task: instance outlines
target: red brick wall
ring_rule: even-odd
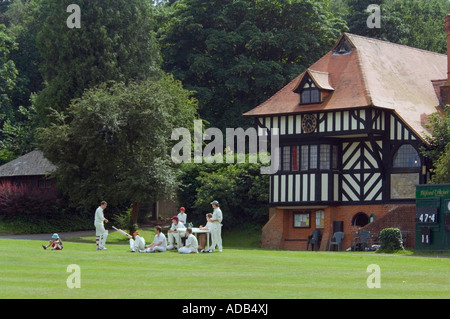
[[[415,246],[415,205],[400,205],[402,206],[395,207],[391,210],[385,215],[381,218],[363,227],[364,230],[370,231],[372,235],[378,236],[379,232],[385,228],[396,227],[400,229],[403,233],[406,233],[406,240],[404,244],[405,248],[409,249],[413,249]]]
[[[414,205],[362,205],[360,206],[340,206],[334,207],[330,206],[323,209],[325,214],[324,227],[322,230],[323,235],[320,250],[328,250],[328,245],[333,229],[333,221],[343,221],[343,227],[345,235],[342,244],[342,251],[352,246],[354,238],[361,227],[351,225],[353,217],[358,213],[362,212],[369,216],[373,214],[375,218],[374,222],[363,227],[371,232],[377,237],[380,230],[387,227],[398,227],[403,231],[408,232],[408,238],[407,247],[413,247],[414,239]],[[300,209],[286,209],[272,208],[269,221],[263,228],[261,240],[261,247],[271,249],[306,250],[307,242],[307,238],[315,229],[315,212],[318,210],[311,209],[311,228],[293,228],[293,212]]]

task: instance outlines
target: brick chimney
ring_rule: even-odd
[[[440,89],[441,103],[445,105],[446,104],[450,104],[450,14],[448,14],[445,18],[445,27],[447,38],[447,80],[445,84],[440,87]]]

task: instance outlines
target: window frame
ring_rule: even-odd
[[[318,104],[322,103],[322,96],[320,88],[316,85],[312,79],[308,76],[306,80],[305,79],[303,84],[302,82],[302,87],[299,92],[300,96],[300,99],[299,104],[302,105],[314,104]],[[314,101],[313,99],[314,96]]]
[[[294,211],[293,214],[293,228],[311,228],[311,211]],[[302,221],[298,220],[299,219],[295,217],[298,216],[306,216],[305,225],[302,225]]]

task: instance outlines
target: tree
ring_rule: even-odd
[[[87,208],[104,199],[113,206],[133,204],[132,222],[136,223],[140,206],[143,201],[152,201],[169,196],[174,190],[176,184],[175,175],[175,167],[170,158],[171,136],[172,129],[181,125],[189,128],[193,123],[196,113],[196,102],[190,97],[190,93],[182,88],[181,84],[170,76],[163,76],[159,81],[148,80],[138,83],[104,83],[95,88],[86,90],[82,97],[72,102],[67,115],[54,110],[55,122],[47,128],[38,129],[38,139],[45,156],[58,167],[57,174],[62,191],[68,195],[72,204]]]
[[[13,110],[11,106],[11,101],[10,94],[14,87],[16,83],[17,74],[17,70],[14,63],[10,58],[11,51],[17,49],[17,44],[12,36],[7,34],[5,25],[0,25],[0,121],[4,121],[4,120],[13,116]]]
[[[163,21],[158,31],[163,58],[163,68],[183,82],[186,88],[196,92],[196,97],[199,101],[199,115],[214,126],[223,130],[227,127],[249,127],[252,123],[242,117],[242,114],[267,99],[330,49],[345,28],[345,23],[334,15],[330,8],[331,1],[294,0],[290,1],[268,0],[180,0],[174,2],[167,10],[167,19]]]
[[[346,6],[346,10],[340,10],[345,13],[344,17],[348,24],[349,32],[360,35],[379,39],[441,53],[446,53],[446,35],[444,29],[444,19],[450,10],[450,2],[445,0],[346,0],[337,4],[341,8]],[[371,13],[366,10],[370,4],[376,4],[380,6],[381,12],[381,28],[369,28],[366,23],[367,19]]]
[[[180,184],[178,191],[178,197],[182,206],[186,207],[189,215],[189,220],[199,224],[204,223],[204,219],[205,213],[211,212],[211,207],[210,202],[213,200],[218,200],[223,211],[226,214],[224,226],[229,229],[241,226],[245,224],[258,225],[263,225],[267,220],[269,193],[269,176],[260,174],[261,165],[248,163],[248,157],[245,163],[230,164],[222,163],[205,163],[201,165],[193,163],[186,163],[182,164],[178,173],[178,177]]]
[[[34,0],[15,0],[8,3],[6,11],[0,13],[0,18],[7,24],[4,33],[13,43],[8,53],[10,77],[6,76],[1,79],[10,84],[3,91],[0,114],[0,164],[7,162],[34,149],[35,148],[34,129],[36,125],[36,113],[32,103],[35,97],[35,93],[41,90],[43,86],[41,76],[37,66],[39,58],[36,47],[37,22],[34,18],[34,14],[37,10],[39,4]]]
[[[450,142],[450,105],[446,105],[443,110],[432,114],[428,118],[427,128],[429,129],[431,135],[426,135],[425,139],[428,144],[427,146],[421,148],[421,152],[432,164],[434,166],[432,182],[439,183],[450,182],[449,176],[450,172],[450,164],[449,160],[450,156],[449,146]]]
[[[433,183],[450,183],[450,141],[445,148],[445,150],[438,159],[435,163],[435,167],[434,174],[432,180]]]
[[[16,85],[17,71],[15,64],[10,58],[11,51],[17,49],[17,43],[15,42],[13,37],[7,34],[5,25],[0,24],[0,164],[11,160],[15,157],[15,153],[5,145],[4,140],[7,137],[4,132],[5,124],[11,123],[14,119],[15,113],[11,103],[11,93]]]
[[[11,94],[11,102],[12,106],[16,111],[21,106],[27,108],[31,107],[32,101],[32,95],[41,91],[44,87],[43,79],[39,69],[40,56],[36,43],[37,34],[40,24],[36,17],[39,10],[39,0],[29,0],[25,1],[17,0],[11,3],[4,15],[7,19],[7,32],[16,38],[17,50],[13,50],[10,55],[12,61],[14,62],[18,72],[15,86]],[[27,120],[18,113],[15,114],[18,116],[17,121]]]
[[[69,106],[71,99],[81,97],[84,90],[110,80],[127,83],[131,81],[141,81],[159,76],[160,55],[153,35],[152,6],[149,0],[132,0],[128,1],[108,0],[81,0],[77,1],[81,11],[81,28],[68,28],[67,21],[69,14],[66,8],[74,2],[70,0],[55,1],[51,0],[42,0],[37,18],[42,23],[37,36],[37,44],[42,60],[40,67],[43,78],[47,85],[39,94],[36,101],[36,107],[41,123],[49,124],[48,116],[52,109],[63,111]]]

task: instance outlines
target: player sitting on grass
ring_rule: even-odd
[[[187,236],[188,234],[186,241],[186,245],[178,250],[179,253],[187,254],[194,253],[198,253],[198,242],[196,237],[192,234],[192,230],[191,228],[187,228],[186,231]]]
[[[61,250],[63,249],[63,245],[61,239],[60,239],[58,234],[54,233],[56,234],[53,234],[51,239],[50,240],[48,245],[42,245],[43,249],[45,250],[49,247],[51,246],[52,248],[52,250]]]
[[[159,225],[154,228],[155,234],[154,240],[152,244],[146,246],[146,248],[144,252],[154,253],[155,252],[165,252],[167,249],[167,244],[165,235],[162,233],[162,229]]]
[[[140,234],[137,230],[133,234],[133,236],[127,236],[130,240],[130,248],[131,252],[136,252],[136,251],[140,252],[140,251],[145,249],[145,240]],[[134,240],[133,238],[134,236]]]

